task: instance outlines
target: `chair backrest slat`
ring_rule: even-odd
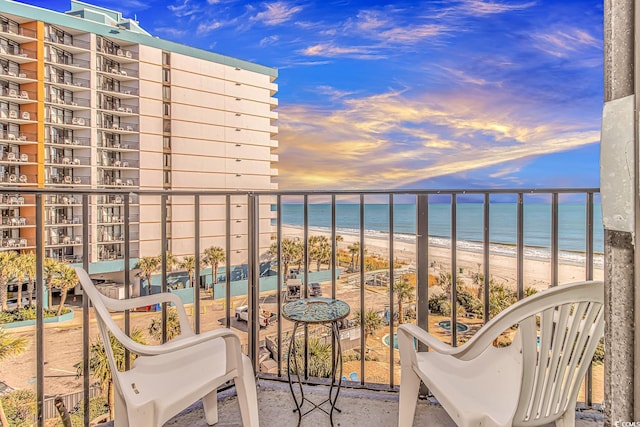
[[[590,294],[574,295],[573,300],[561,299],[539,307],[540,311],[520,321],[518,333],[521,337],[523,357],[523,377],[519,401],[514,418],[514,425],[522,426],[543,424],[554,420],[568,409],[568,405],[575,401],[584,376],[604,330],[603,310],[603,283],[593,281]]]

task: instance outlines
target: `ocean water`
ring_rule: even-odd
[[[559,251],[584,253],[586,245],[586,204],[574,203],[559,203],[558,208]],[[529,252],[537,250],[547,254],[551,244],[551,205],[543,203],[524,204],[524,244]],[[490,203],[490,242],[496,246],[496,250],[515,253],[517,237],[517,205],[513,203]],[[458,246],[481,251],[483,238],[483,205],[479,203],[458,203],[456,207]],[[428,229],[431,244],[448,246],[451,236],[451,205],[444,203],[429,204]],[[396,239],[415,240],[416,228],[416,204],[394,204],[394,234]],[[364,204],[364,227],[367,235],[385,234],[389,233],[389,204]],[[360,227],[360,206],[356,204],[336,204],[336,227],[339,234],[358,234]],[[308,226],[313,229],[328,230],[331,226],[331,204],[308,204]],[[297,226],[304,226],[303,204],[282,204],[282,221],[284,225]],[[594,209],[593,245],[595,253],[603,253],[603,231],[600,204],[595,204]]]

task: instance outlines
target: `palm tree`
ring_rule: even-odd
[[[151,293],[151,278],[152,274],[158,270],[161,264],[161,259],[158,255],[154,257],[141,257],[134,267],[135,269],[139,269],[140,273],[137,274],[146,280],[147,284],[147,294],[150,295]]]
[[[181,262],[179,263],[179,267],[182,269],[187,270],[189,277],[189,282],[193,288],[194,285],[193,280],[194,273],[195,271],[196,261],[194,256],[185,256]]]
[[[348,246],[347,248],[351,256],[352,270],[356,272],[356,264],[358,260],[360,252],[360,242],[354,242],[354,243]]]
[[[36,267],[36,256],[34,252],[30,252],[28,253],[21,253],[18,258],[18,263],[20,271],[22,272],[27,279],[27,290],[28,296],[29,306],[32,306],[33,300],[33,295],[35,283]],[[21,298],[19,298],[19,304],[21,304]]]
[[[109,410],[110,418],[113,419],[114,415],[114,396],[113,381],[109,364],[109,360],[102,340],[98,339],[90,344],[89,370],[94,377],[100,382],[103,392],[107,394],[109,406]],[[109,335],[111,347],[118,370],[124,371],[125,365],[125,348],[113,335]],[[130,336],[132,340],[141,344],[146,344],[143,331],[138,328],[134,328],[131,332]],[[81,362],[76,365],[78,376],[82,375],[83,369]],[[138,356],[131,352],[131,358],[134,359]]]
[[[172,307],[167,310],[167,341],[168,341],[181,334],[181,330],[177,310],[173,307]],[[153,338],[159,342],[162,338],[162,319],[158,317],[154,317],[149,325],[148,330],[149,335]]]
[[[226,256],[225,251],[223,248],[216,246],[212,246],[204,249],[204,259],[206,264],[211,266],[212,284],[213,285],[217,284],[217,274],[220,263],[224,263],[226,260]]]
[[[329,263],[331,256],[331,246],[327,237],[325,236],[312,236],[309,238],[310,246],[310,251],[309,262],[312,258],[316,260],[317,267],[317,271],[320,271],[321,265],[323,263]]]
[[[68,265],[62,264],[59,269],[58,274],[52,278],[52,286],[56,288],[61,290],[60,302],[58,307],[57,316],[61,315],[67,295],[69,289],[75,287],[78,282],[78,278],[76,273],[74,269]]]
[[[394,294],[398,302],[398,323],[402,324],[404,320],[404,311],[403,306],[404,302],[412,301],[415,297],[415,287],[411,285],[408,279],[403,276],[400,281],[397,281],[394,285]]]
[[[331,376],[331,367],[332,363],[331,358],[331,345],[317,337],[309,337],[308,342],[308,348],[309,356],[307,360],[309,364],[308,368],[309,376],[321,378],[327,378]],[[304,340],[300,338],[294,341],[295,349],[294,353],[295,361],[301,372],[304,363]],[[290,364],[292,372],[294,374],[294,363]]]
[[[8,283],[15,278],[17,271],[16,261],[18,256],[17,252],[13,251],[4,251],[0,253],[0,302],[2,311],[7,311]]]
[[[170,251],[166,251],[166,266],[167,272],[170,272],[174,270],[177,265],[179,265],[179,262],[177,258]]]
[[[377,330],[383,326],[383,318],[378,314],[376,310],[372,308],[368,308],[364,314],[364,327],[365,335],[373,336]],[[355,321],[356,325],[360,325],[361,317],[360,310],[356,310],[354,314],[355,316]]]
[[[299,261],[302,251],[300,250],[302,246],[300,243],[299,239],[290,239],[286,238],[281,240],[281,260],[278,260],[278,267],[280,267],[280,262],[282,262],[283,268],[284,280],[286,284],[290,264]],[[274,242],[269,249],[269,253],[273,256],[277,256],[277,242]]]
[[[8,334],[4,328],[0,328],[0,362],[11,356],[20,354],[25,351],[27,340],[23,337],[14,337]],[[8,421],[6,418],[2,404],[2,400],[0,398],[0,421],[3,427],[8,427],[9,425]]]
[[[62,263],[52,258],[45,258],[43,268],[44,269],[45,283],[48,293],[47,309],[51,309],[52,305],[52,281],[53,277],[57,274],[61,267]]]

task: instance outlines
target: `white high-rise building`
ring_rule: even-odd
[[[155,38],[121,13],[71,0],[71,10],[65,14],[6,0],[0,0],[0,185],[61,189],[59,194],[46,196],[44,237],[46,256],[76,262],[88,255],[93,273],[122,270],[124,223],[123,197],[119,195],[91,196],[89,236],[83,236],[81,200],[64,191],[72,188],[156,190],[275,190],[277,134],[276,69]],[[160,196],[144,196],[131,199],[131,258],[160,255],[161,223],[166,220],[170,251],[177,256],[194,254],[194,197],[170,197],[167,206],[167,218],[160,218]],[[0,201],[2,215],[1,250],[32,250],[35,246],[35,197],[3,194]],[[213,196],[201,198],[201,248],[226,245],[226,198]],[[232,211],[232,264],[246,262],[246,198],[233,196]],[[267,203],[260,208],[261,247],[269,246],[270,210]],[[89,254],[82,254],[83,239],[89,238]]]

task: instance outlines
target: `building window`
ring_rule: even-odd
[[[171,156],[172,155],[164,153],[166,154],[163,154],[163,167],[166,168],[170,168],[171,164]]]
[[[170,149],[171,147],[171,137],[169,136],[164,136],[163,139],[163,147],[167,149]]]
[[[162,52],[162,62],[163,66],[169,66],[170,64],[170,53],[168,52]]]
[[[163,93],[162,91],[163,99],[171,100],[171,90],[170,86],[163,86]]]
[[[163,132],[166,133],[171,133],[171,120],[169,119],[163,119]]]
[[[170,185],[171,183],[171,171],[167,170],[163,171],[163,183],[166,185]]]
[[[170,70],[168,69],[163,69],[162,72],[163,78],[163,82],[168,83],[171,81],[170,78]]]
[[[170,103],[165,103],[167,102],[163,103],[163,115],[166,116],[170,116],[171,114],[171,107]]]

